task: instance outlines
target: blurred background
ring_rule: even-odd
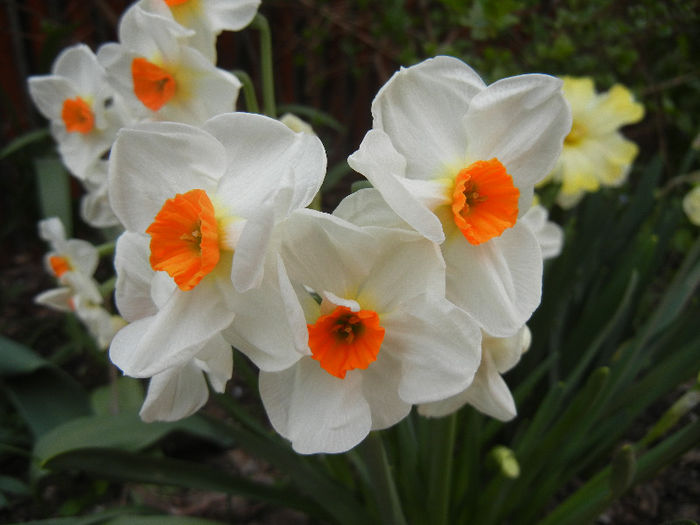
[[[657,187],[671,193],[684,160],[700,130],[700,0],[541,0],[264,0],[259,11],[268,18],[272,30],[275,83],[280,114],[292,111],[312,124],[327,148],[330,168],[322,208],[331,211],[359,177],[344,162],[371,126],[370,105],[377,90],[399,68],[439,54],[453,55],[466,61],[489,83],[506,76],[532,72],[592,77],[601,92],[620,82],[629,88],[646,108],[645,118],[623,132],[641,147],[636,165],[646,165],[654,159],[661,164]],[[74,320],[33,304],[33,297],[54,284],[41,265],[45,244],[38,238],[36,223],[44,215],[39,203],[34,160],[56,154],[44,120],[32,105],[26,87],[26,77],[49,73],[54,58],[65,47],[82,41],[96,51],[100,44],[115,40],[120,14],[132,3],[126,0],[1,0],[0,5],[0,151],[0,333],[51,357],[87,388],[106,382],[106,370],[88,349],[92,344]],[[671,472],[669,478],[628,497],[627,507],[611,518],[615,523],[659,523],[664,504],[687,504],[700,494],[700,460],[697,455]],[[248,30],[223,34],[218,40],[219,68],[247,70],[259,90],[260,69],[257,33]],[[70,187],[75,237],[99,241],[99,235],[81,222],[77,212],[82,189],[74,179]],[[689,244],[698,231],[687,228],[673,237],[669,263],[672,267]],[[624,192],[636,190],[640,171],[634,168]],[[551,217],[563,224],[569,213],[554,207]],[[9,472],[21,468],[12,460],[0,469]],[[6,429],[21,423],[7,418],[1,422]],[[241,95],[238,109],[246,109]]]

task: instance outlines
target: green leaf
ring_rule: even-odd
[[[66,235],[70,237],[73,230],[69,175],[59,158],[38,158],[33,161],[37,177],[38,194],[43,217],[58,217],[65,227]]]
[[[29,486],[17,479],[10,476],[0,475],[0,492],[21,495],[31,495],[31,490]]]
[[[127,413],[138,414],[144,399],[143,387],[140,380],[125,376],[117,378],[115,382],[98,388],[91,393],[90,400],[93,411],[96,415],[107,416],[116,413]]]
[[[168,458],[157,458],[125,451],[94,448],[90,449],[76,450],[54,456],[44,465],[51,470],[79,470],[93,476],[113,480],[176,486],[199,490],[215,491],[255,498],[267,502],[316,514],[324,518],[328,516],[314,503],[298,495],[289,488],[265,485],[231,475],[219,469],[196,463]]]
[[[42,467],[56,456],[70,452],[93,448],[112,448],[128,451],[138,451],[150,446],[174,431],[184,431],[194,435],[216,440],[221,443],[231,445],[230,438],[219,433],[203,418],[196,415],[176,422],[164,422],[144,423],[136,413],[122,413],[115,415],[103,415],[83,417],[70,421],[54,429],[40,438],[35,445],[34,454]]]
[[[47,127],[29,132],[15,139],[6,146],[0,151],[0,160],[1,160],[15,153],[25,147],[35,142],[37,142],[49,136],[49,131]]]
[[[183,516],[120,516],[106,522],[105,525],[218,525],[222,525],[221,522],[200,518]]]
[[[0,377],[31,373],[44,366],[50,364],[38,355],[31,349],[12,340],[0,335]]]

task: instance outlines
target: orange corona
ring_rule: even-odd
[[[190,0],[165,0],[165,2],[169,7],[181,5],[188,2]]]
[[[195,189],[183,194],[177,194],[174,198],[167,200],[145,233],[151,235],[150,250],[150,264],[155,271],[165,271],[170,275],[181,290],[187,291],[193,288],[216,267],[220,256],[218,226],[213,205],[204,190]]]
[[[313,358],[320,362],[321,367],[329,373],[343,380],[348,370],[359,369],[365,369],[376,359],[385,334],[384,328],[380,326],[379,314],[371,310],[361,310],[354,312],[343,306],[337,306],[334,311],[329,314],[320,316],[314,324],[307,325],[309,334],[309,345]]]
[[[94,116],[88,104],[79,96],[74,99],[66,99],[63,104],[61,116],[68,132],[78,132],[84,134],[89,133],[94,128]]]
[[[72,267],[69,261],[66,257],[54,255],[49,257],[49,264],[55,276],[59,278],[72,269]]]
[[[176,87],[176,82],[172,74],[159,66],[150,62],[143,58],[134,58],[131,67],[135,95],[145,106],[153,111],[157,111],[161,108],[175,95]]]
[[[514,185],[512,178],[501,163],[495,158],[488,161],[478,161],[461,170],[456,177],[452,198],[452,210],[455,223],[465,237],[471,244],[478,245],[500,235],[504,230],[513,226],[517,220],[519,191]]]

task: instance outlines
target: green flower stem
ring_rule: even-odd
[[[277,118],[276,109],[272,59],[272,51],[271,34],[269,24],[266,18],[262,14],[257,14],[252,22],[251,27],[257,29],[260,33],[261,71],[262,87],[264,112],[268,117]]]
[[[372,481],[378,509],[381,519],[381,523],[396,525],[407,525],[389,463],[380,432],[372,432],[361,446],[360,451]]]
[[[234,70],[232,73],[236,76],[241,83],[245,99],[246,106],[246,110],[251,113],[260,113],[259,105],[252,80],[248,73],[242,70]]]
[[[114,252],[116,243],[114,241],[110,241],[102,244],[96,247],[99,257],[104,257],[109,255],[111,256]]]
[[[457,424],[456,414],[454,413],[440,420],[435,420],[436,425],[435,440],[431,448],[432,456],[431,468],[429,480],[428,497],[430,508],[435,510],[431,512],[434,525],[446,525],[450,522],[449,518],[453,455]]]
[[[114,276],[99,285],[99,290],[102,296],[105,297],[111,293],[114,290],[116,281],[116,276]]]

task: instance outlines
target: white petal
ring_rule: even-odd
[[[148,123],[134,129],[125,129],[120,132],[110,154],[109,173],[109,190],[111,203],[116,215],[129,231],[144,233],[167,199],[196,188],[202,189],[212,196],[218,179],[225,171],[225,156],[222,145],[210,135],[198,129],[184,124],[170,123]]]
[[[331,292],[340,297],[351,297],[372,269],[379,248],[377,240],[371,235],[357,227],[334,216],[310,210],[298,210],[282,223],[280,235],[283,240],[281,253],[291,280],[312,287],[316,292],[325,291]]]
[[[204,346],[194,359],[195,362],[200,369],[207,373],[212,387],[215,391],[220,393],[224,392],[227,381],[231,378],[233,370],[233,351],[230,344],[219,334],[215,334]]]
[[[523,353],[529,348],[531,341],[531,332],[525,324],[515,335],[507,338],[495,338],[484,335],[482,347],[484,352],[489,353],[498,372],[502,374],[513,368],[519,361]]]
[[[421,199],[418,195],[413,194],[405,176],[407,168],[406,159],[395,150],[387,134],[383,131],[374,129],[369,131],[365,136],[358,150],[348,158],[348,164],[355,170],[363,174],[381,194],[391,208],[405,221],[427,238],[436,242],[442,242],[444,238],[442,226],[438,218]]]
[[[472,383],[465,391],[444,400],[420,405],[417,409],[421,415],[431,417],[440,417],[450,414],[468,403],[472,405],[478,410],[484,413],[502,421],[507,421],[513,418],[517,413],[514,401],[507,385],[496,370],[489,355],[485,353],[481,366],[477,372]]]
[[[407,159],[406,177],[413,179],[430,179],[442,176],[446,168],[464,163],[467,143],[465,131],[460,120],[467,112],[471,99],[485,87],[478,75],[467,65],[453,57],[439,56],[395,73],[379,92],[372,105],[374,128],[384,130],[399,153]]]
[[[491,335],[501,337],[511,336],[526,322],[540,302],[543,263],[539,245],[528,227],[517,222],[515,226],[506,230],[499,236],[477,246],[470,245],[458,230],[443,244],[443,253],[447,266],[447,278],[446,295],[449,300],[465,310]]]
[[[541,248],[543,258],[548,259],[558,256],[561,252],[564,240],[564,234],[562,228],[554,222],[547,220],[548,215],[547,210],[543,207],[539,205],[531,207],[528,211],[520,220],[529,227],[531,231],[535,236]]]
[[[205,404],[208,398],[208,388],[202,372],[193,362],[188,362],[182,366],[162,372],[152,377],[150,381],[146,398],[140,412],[141,417],[145,422],[160,421],[175,421],[186,417],[194,413]]]
[[[157,308],[151,297],[151,282],[155,274],[149,263],[150,251],[148,238],[138,234],[126,232],[121,235],[117,241],[114,261],[117,277],[115,289],[115,301],[120,314],[129,322],[157,314]]]
[[[325,151],[318,137],[302,133],[295,133],[278,121],[264,116],[245,113],[234,113],[217,116],[209,121],[202,127],[217,138],[225,147],[227,159],[227,174],[220,182],[219,193],[231,207],[233,213],[246,217],[263,202],[282,190],[284,197],[276,197],[275,212],[276,221],[285,217],[294,209],[307,206],[318,191],[325,175],[326,161]]]
[[[266,276],[260,287],[241,294],[236,294],[233,307],[237,313],[232,324],[224,333],[225,338],[234,346],[249,357],[259,369],[266,371],[278,371],[288,368],[298,361],[303,354],[308,354],[308,332],[304,315],[295,293],[290,284],[281,260],[277,260],[277,273],[271,263],[267,269]]]
[[[244,292],[259,286],[262,281],[265,257],[274,224],[274,213],[272,203],[261,203],[258,209],[249,216],[237,244],[233,259],[231,278],[233,284],[238,292]]]
[[[291,441],[294,450],[301,454],[345,452],[355,446],[367,436],[371,427],[370,409],[363,395],[361,376],[350,371],[343,380],[329,374],[312,358],[303,358],[295,366],[280,372],[261,372],[259,383],[261,397],[269,418],[276,431]]]
[[[399,397],[399,383],[402,376],[395,372],[401,368],[400,359],[388,352],[380,351],[376,360],[365,370],[361,371],[362,381],[362,391],[370,407],[372,423],[371,430],[378,430],[390,427],[402,420],[410,411],[412,405]]]
[[[474,97],[464,123],[468,137],[468,155],[470,159],[487,160],[496,157],[505,166],[508,173],[513,177],[515,185],[522,191],[518,206],[522,214],[530,207],[533,185],[547,175],[561,153],[564,138],[571,129],[571,113],[561,91],[561,81],[553,77],[532,74],[504,79],[491,85]]]
[[[445,265],[438,245],[416,234],[412,235],[402,230],[380,229],[367,228],[377,238],[381,251],[369,275],[358,291],[357,299],[364,308],[368,307],[380,313],[393,311],[408,300],[426,293],[444,297],[445,289]]]
[[[61,287],[59,288],[51,289],[41,293],[34,298],[35,303],[60,311],[68,312],[73,311],[73,307],[71,305],[71,301],[74,294],[70,288],[66,287]]]
[[[77,90],[78,95],[86,96],[91,95],[96,95],[105,79],[105,72],[88,46],[81,44],[70,47],[66,49],[59,55],[54,63],[53,74],[69,79]]]
[[[33,76],[28,79],[28,85],[30,94],[35,104],[45,118],[56,121],[63,125],[62,116],[63,103],[66,99],[75,98],[78,94],[75,88],[68,79],[52,75],[45,76]]]
[[[62,251],[65,249],[66,237],[64,226],[59,218],[55,217],[51,217],[38,222],[39,236],[44,240],[50,243],[53,251]]]
[[[235,31],[239,31],[248,25],[252,21],[256,14],[261,0],[208,0],[206,8],[206,15],[210,25],[214,31],[228,30]]]
[[[117,333],[110,348],[110,358],[125,374],[136,377],[149,377],[169,368],[180,366],[193,357],[211,337],[225,329],[233,321],[234,313],[227,308],[224,298],[214,281],[204,279],[195,288],[187,292],[176,290],[168,301],[156,315],[133,322]]]
[[[370,226],[392,228],[413,229],[392,210],[376,189],[372,188],[365,188],[350,194],[341,201],[333,212],[334,215],[354,224],[358,226]]]
[[[391,315],[382,316],[382,324],[386,331],[381,351],[389,351],[401,361],[401,376],[399,394],[403,400],[409,403],[423,403],[445,398],[464,390],[472,380],[480,362],[481,334],[478,328],[468,315],[447,301],[422,296],[416,298]]]

